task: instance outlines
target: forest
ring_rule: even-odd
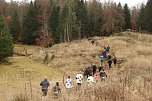
[[[134,6],[129,8],[127,4],[123,5],[120,3],[116,3],[112,1],[105,2],[101,2],[98,0],[88,0],[90,1],[82,0],[36,0],[33,2],[27,2],[27,0],[23,0],[22,2],[10,1],[12,2],[5,2],[5,0],[0,0],[0,9],[1,15],[4,20],[8,33],[10,33],[13,38],[13,43],[32,45],[37,45],[39,46],[48,47],[54,44],[65,42],[69,42],[73,40],[95,36],[107,36],[120,32],[128,30],[134,31],[147,32],[152,32],[152,18],[151,20],[152,14],[152,0],[148,0],[147,4],[143,4]],[[1,36],[3,34],[1,30]]]

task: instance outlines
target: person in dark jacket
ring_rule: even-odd
[[[94,63],[92,67],[93,71],[93,77],[96,73],[97,67]]]
[[[110,70],[112,63],[112,59],[108,59],[107,63],[108,61],[108,65],[109,69]]]
[[[56,82],[56,84],[53,88],[55,97],[56,95],[57,97],[60,92],[61,94],[61,89],[59,85],[59,82]]]
[[[48,81],[46,76],[42,82],[41,80],[40,86],[42,86],[42,90],[43,96],[46,96],[48,91],[48,88],[50,85],[49,81]]]
[[[87,67],[84,72],[84,74],[88,79],[89,75],[93,72],[91,72],[91,67]]]
[[[116,67],[117,62],[117,58],[115,57],[114,56],[113,61],[113,62]]]
[[[106,50],[108,53],[110,49],[109,45],[106,45]]]
[[[103,66],[99,66],[98,71],[99,69],[99,73],[103,68]]]
[[[108,59],[112,59],[112,57],[109,53],[108,58]]]

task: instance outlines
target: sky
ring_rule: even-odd
[[[120,2],[123,6],[126,2],[127,3],[129,7],[135,6],[139,4],[144,3],[146,4],[147,0],[112,0],[118,3]],[[107,0],[107,1],[108,1],[109,0]]]
[[[136,6],[137,4],[141,4],[142,2],[145,3],[148,1],[146,0],[110,0],[115,2],[118,3],[120,2],[123,6],[126,2],[127,3],[129,7]],[[21,0],[12,0],[15,1],[23,1]],[[107,0],[99,0],[102,1],[109,1]],[[11,0],[5,0],[9,2]],[[32,0],[28,0],[26,1],[30,1]],[[33,1],[34,1],[35,0],[33,0]]]

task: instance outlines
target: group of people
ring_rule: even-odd
[[[49,80],[48,82],[47,76],[46,78],[45,76],[43,81],[41,81],[40,86],[42,86],[42,90],[43,96],[46,96],[48,91],[48,89],[50,85]],[[71,89],[73,84],[73,82],[70,76],[68,76],[68,77],[64,83],[65,88],[67,89]],[[59,83],[60,82],[56,82],[56,84],[53,88],[54,95],[57,96],[60,92],[61,94],[61,89]],[[83,79],[83,75],[79,72],[76,76],[76,78],[77,86],[80,87],[82,83]]]
[[[97,40],[95,40],[91,37],[90,37],[87,39],[90,44],[94,45],[94,43],[97,47],[99,45],[99,41]]]
[[[107,62],[109,70],[110,70],[112,63],[114,63],[115,67],[117,63],[117,59],[114,55],[113,59],[112,57],[109,53],[110,48],[109,45],[105,45],[103,50],[100,55],[101,66],[103,66],[107,59]]]
[[[40,85],[42,88],[43,97],[44,96],[46,96],[48,92],[48,87],[50,86],[50,82],[48,81],[47,76],[46,78],[45,76],[43,81],[41,81]],[[57,96],[61,91],[61,89],[59,85],[59,82],[56,82],[56,84],[53,88],[54,95]]]
[[[86,80],[89,87],[93,85],[95,81],[97,84],[101,76],[101,79],[101,80],[105,80],[105,77],[107,77],[107,75],[103,67],[100,67],[98,68],[100,72],[98,73],[97,74],[97,66],[93,64],[92,67],[92,71],[93,69],[92,73],[88,74],[87,76],[87,80]],[[50,84],[46,76],[42,82],[41,80],[40,86],[42,86],[42,90],[43,96],[46,96],[48,91],[48,86],[49,88]],[[77,87],[80,88],[83,82],[83,74],[81,74],[81,71],[76,74],[76,79]],[[64,83],[64,85],[67,90],[72,88],[73,86],[73,81],[70,76],[68,76]],[[56,96],[61,93],[61,89],[59,83],[60,82],[56,82],[56,84],[53,88],[54,95]],[[99,78],[98,74],[100,75],[100,76]]]
[[[85,76],[87,77],[87,82],[88,86],[92,86],[94,82],[98,83],[98,82],[101,78],[101,81],[105,81],[105,79],[107,76],[106,72],[104,68],[105,64],[105,61],[108,65],[109,70],[110,69],[113,62],[115,66],[117,63],[117,59],[116,57],[112,58],[112,57],[109,53],[110,48],[109,45],[105,45],[102,52],[101,52],[100,56],[101,66],[97,67],[94,63],[91,67],[86,68],[83,75],[82,75],[81,72],[81,71],[76,74],[76,81],[78,89],[80,87],[81,87],[83,80],[84,79],[83,76],[84,75]],[[41,85],[42,87],[43,96],[46,96],[48,91],[48,87],[50,86],[49,80],[48,82],[47,77],[45,77],[43,81],[40,83],[40,87]],[[67,89],[71,89],[73,85],[73,81],[70,76],[68,76],[64,83],[65,88]],[[61,91],[61,89],[59,85],[59,82],[56,82],[56,84],[53,88],[54,95],[57,96]],[[92,44],[94,44],[95,42],[92,38],[88,38],[88,41]],[[100,43],[98,42],[96,42],[96,46],[97,45]],[[98,73],[97,71],[98,68]]]
[[[76,78],[76,82],[78,87],[80,87],[82,83],[83,79],[83,75],[81,74],[81,70],[78,74],[77,72]],[[72,82],[73,82],[70,76],[69,75],[65,82],[65,88],[67,89],[71,89],[73,84]]]
[[[97,69],[97,67],[94,63],[91,67],[87,67],[84,72],[84,76],[88,77],[87,78],[91,76],[94,76],[94,77],[97,83],[99,79],[99,76],[97,75],[100,75],[101,79],[102,80],[106,79],[104,78],[108,76],[107,75],[103,66],[99,66]],[[97,71],[98,68],[98,73]],[[91,77],[91,78],[92,78],[93,77]]]

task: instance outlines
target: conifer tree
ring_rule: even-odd
[[[59,19],[60,7],[55,5],[53,5],[52,13],[49,19],[49,26],[51,30],[52,35],[53,37],[54,43],[59,43],[60,42],[60,38],[58,37],[60,37],[58,32],[57,29],[58,31]]]
[[[131,29],[131,18],[130,11],[127,4],[126,3],[123,9],[124,15],[125,25],[124,26],[124,30],[129,29]]]
[[[67,29],[66,28],[68,24],[69,10],[68,6],[66,3],[62,10],[60,14],[59,21],[58,31],[60,38],[60,42],[66,42],[67,40],[67,34],[66,36]]]
[[[38,15],[37,17],[38,13],[37,15],[38,11],[38,8],[35,3],[34,4],[31,0],[29,7],[29,8],[23,22],[23,29],[22,40],[23,44],[30,44],[28,45],[35,44],[36,43],[36,39],[38,36],[37,32],[38,30],[39,25],[38,20]]]
[[[146,5],[142,4],[139,12],[139,16],[138,19],[137,24],[139,31],[141,30],[145,30],[146,26],[145,21],[145,6]]]
[[[122,32],[122,28],[124,24],[124,18],[123,13],[123,9],[120,2],[119,3],[117,7],[118,13],[117,11],[118,15],[118,20],[117,18],[118,23],[118,27],[117,31],[120,32]]]
[[[147,4],[146,5],[146,10],[145,14],[146,12],[145,16],[146,24],[146,28],[148,32],[152,32],[152,0],[148,0]]]
[[[0,61],[2,61],[7,57],[12,55],[13,51],[13,47],[12,36],[10,35],[8,30],[4,22],[4,20],[2,16],[0,14]]]
[[[91,3],[87,5],[87,10],[88,16],[87,14],[88,22],[88,26],[87,31],[89,34],[89,36],[99,36],[100,35],[101,37],[102,33],[102,31],[103,27],[102,29],[103,25],[103,7],[101,3],[102,2],[100,2],[97,0],[93,0],[90,2]]]
[[[87,36],[86,35],[87,32],[88,34],[88,16],[87,18],[88,15],[86,5],[84,1],[85,0],[77,0],[75,1],[76,3],[75,8],[75,12],[77,19],[79,23],[79,26],[81,26],[81,37]]]
[[[18,41],[19,36],[21,32],[21,30],[19,18],[17,10],[16,9],[13,13],[12,20],[10,26],[10,32],[12,35],[14,41]]]

